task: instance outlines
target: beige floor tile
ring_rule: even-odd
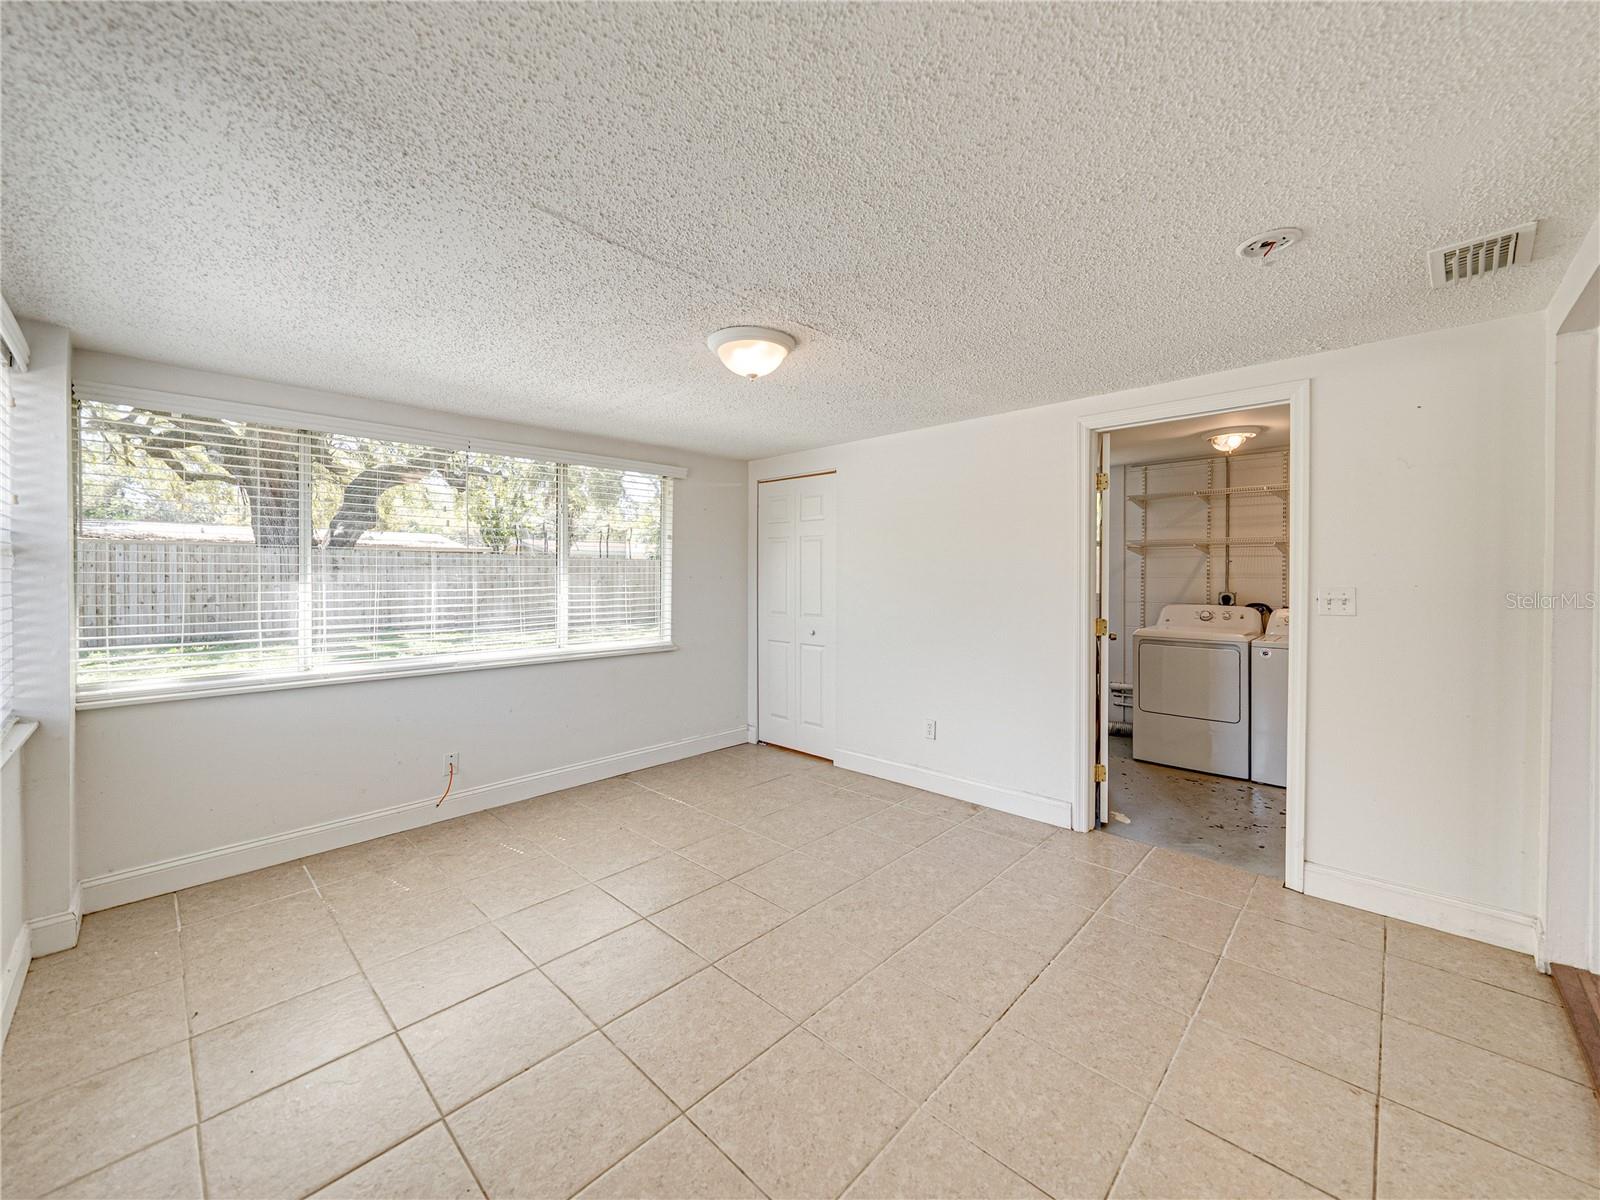
[[[1586,1064],[1564,1008],[1550,1005],[1526,995],[1391,955],[1385,962],[1384,1013],[1585,1084],[1590,1082]]]
[[[788,852],[790,848],[785,844],[744,829],[737,829],[692,844],[679,850],[682,855],[726,878],[731,878]]]
[[[105,944],[172,932],[178,928],[175,894],[168,894],[84,915],[80,924],[77,948],[92,948]]]
[[[638,774],[637,778],[659,793],[700,808],[721,819],[733,821],[744,819],[744,815],[760,815],[741,806],[725,807],[725,802],[748,791],[748,786],[722,772],[713,770],[678,770],[675,763],[662,768],[654,768]],[[768,801],[769,809],[782,806]]]
[[[797,850],[772,860],[734,878],[733,882],[792,913],[798,913],[841,891],[855,881],[856,877]]]
[[[732,823],[699,808],[674,800],[668,800],[673,806],[628,823],[628,827],[664,847],[675,849],[711,837],[735,827]]]
[[[1226,952],[1228,957],[1375,1010],[1381,1007],[1383,954],[1333,936],[1278,922],[1246,912],[1239,920]]]
[[[1098,914],[1089,921],[1055,961],[1041,974],[1040,981],[1049,987],[1057,971],[1082,970],[1185,1014],[1193,1012],[1217,963],[1217,958],[1191,945]]]
[[[933,852],[940,838],[917,848],[888,864],[869,878],[873,887],[889,887],[902,890],[920,903],[944,913],[961,904],[992,881],[997,872],[990,867],[959,861]]]
[[[1141,1097],[1017,1034],[997,1028],[963,1061],[932,1097],[927,1110],[1036,1186],[1056,1197],[1104,1196],[1138,1128],[1147,1103]]]
[[[542,974],[530,971],[404,1029],[400,1036],[441,1109],[448,1113],[592,1032],[593,1024]]]
[[[1000,877],[1026,888],[1051,894],[1084,908],[1097,909],[1126,878],[1122,874],[1047,848],[1038,848],[1028,853],[1007,869]]]
[[[706,966],[703,959],[646,921],[640,921],[544,965],[544,972],[596,1024],[605,1024]]]
[[[171,979],[146,989],[109,1000],[93,1007],[59,1015],[33,1005],[19,1011],[5,1040],[1,1069],[0,1107],[10,1109],[168,1045],[184,1042],[189,1035],[181,980]]]
[[[921,902],[918,897],[899,888],[891,881],[880,882],[876,875],[855,884],[819,905],[807,914],[832,930],[841,942],[855,946],[880,962],[938,921],[945,914],[938,908]]]
[[[1193,893],[1142,880],[1136,875],[1129,877],[1105,903],[1101,910],[1106,915],[1129,924],[1191,944],[1210,953],[1220,955],[1238,917],[1240,910]]]
[[[418,849],[431,854],[462,848],[486,841],[496,841],[504,835],[504,825],[488,810],[449,817],[406,831],[406,836]]]
[[[51,1200],[199,1200],[203,1193],[196,1129],[189,1128],[50,1193]]]
[[[1529,1158],[1594,1187],[1600,1187],[1600,1110],[1592,1090],[1569,1080],[1393,1018],[1383,1020],[1382,1089],[1384,1097]]]
[[[782,843],[788,847],[800,847],[850,824],[871,812],[877,812],[883,807],[868,798],[834,792],[833,796],[864,807],[853,812],[848,805],[819,798],[806,800],[746,822],[744,826],[752,832]]]
[[[452,1114],[447,1121],[467,1159],[490,1196],[570,1197],[678,1116],[677,1109],[601,1035],[592,1035],[532,1068]]]
[[[986,886],[953,910],[951,915],[964,922],[1003,936],[1025,947],[1050,955],[1057,953],[1092,916],[1092,912],[1052,894],[1031,889],[1002,877]]]
[[[179,916],[183,925],[190,925],[209,920],[249,907],[312,889],[312,880],[297,860],[182,890],[177,893]]]
[[[434,862],[432,856],[416,850],[411,858],[390,864],[381,870],[359,872],[319,886],[322,896],[336,913],[356,912],[364,909],[383,908],[418,896],[442,892],[450,887],[450,879]]]
[[[806,801],[818,798],[839,795],[839,789],[831,786],[811,772],[780,777],[747,789],[748,796],[759,798],[768,805],[765,811],[770,813]]]
[[[530,845],[513,845],[505,841],[484,841],[450,847],[427,854],[428,862],[443,876],[450,886],[460,889],[467,883],[498,872],[524,865],[530,860],[538,861],[538,857],[550,857]]]
[[[521,861],[459,884],[458,892],[490,918],[497,919],[584,885],[584,878],[541,851],[530,851]]]
[[[639,831],[639,825],[656,817],[671,814],[675,811],[690,808],[679,801],[644,787],[635,785],[627,791],[605,801],[603,807],[607,815],[613,816],[622,824]]]
[[[1269,1200],[1322,1197],[1322,1192],[1261,1159],[1160,1108],[1152,1106],[1110,1195],[1117,1200],[1170,1200],[1179,1196],[1228,1197],[1238,1200]]]
[[[621,828],[619,821],[608,813],[560,793],[494,810],[496,818],[512,838],[541,849],[551,844],[603,833]]]
[[[838,1051],[914,1101],[924,1100],[988,1029],[991,1019],[947,996],[913,976],[880,966],[825,1006],[806,1022],[805,1028]]]
[[[940,817],[953,822],[961,822],[981,811],[981,806],[949,796],[912,789],[915,794],[904,798],[899,802],[902,807]]]
[[[301,893],[184,928],[181,935],[191,1032],[195,1035],[356,973],[357,964],[328,911],[314,893]]]
[[[203,1033],[193,1040],[193,1054],[201,1117],[209,1117],[391,1033],[392,1025],[364,978],[352,976]]]
[[[335,849],[299,860],[319,887],[359,874],[388,872],[415,861],[422,853],[406,833],[402,832]]]
[[[794,1022],[713,967],[688,978],[606,1026],[606,1035],[677,1104],[686,1109],[789,1032]]]
[[[762,1194],[690,1121],[680,1117],[578,1194],[585,1200],[663,1200],[762,1200]]]
[[[1383,1200],[1551,1200],[1561,1197],[1595,1200],[1600,1192],[1502,1148],[1386,1100],[1381,1105],[1376,1195]]]
[[[992,878],[1034,851],[1029,843],[975,828],[973,822],[967,822],[939,835],[922,845],[917,852],[982,870]]]
[[[856,772],[845,772],[845,780],[841,785],[852,791],[876,797],[897,805],[910,805],[915,801],[939,794],[889,780]]]
[[[859,823],[839,830],[801,848],[799,852],[847,873],[858,879],[866,876],[905,854],[910,848],[908,843],[896,841],[865,831]]]
[[[792,805],[799,798],[784,791],[769,790],[770,785],[765,784],[752,788],[733,787],[725,783],[715,783],[684,789],[692,792],[695,798],[684,800],[708,815],[732,824],[740,825]],[[787,780],[773,781],[781,784]]]
[[[999,1162],[923,1111],[912,1118],[844,1194],[851,1200],[904,1200],[908,1197],[933,1198],[973,1197],[982,1200],[1042,1200],[1044,1194]]]
[[[1243,906],[1260,877],[1231,866],[1156,846],[1142,858],[1132,873],[1135,878],[1188,892],[1236,907]]]
[[[1387,922],[1387,953],[1524,994],[1552,1005],[1560,1005],[1560,999],[1549,977],[1540,973],[1528,955],[1389,918]]]
[[[38,1196],[176,1133],[194,1123],[194,1094],[187,1046],[174,1044],[7,1111],[0,1118],[0,1159],[3,1163],[6,1196]]]
[[[458,891],[452,888],[424,895],[410,895],[385,905],[362,906],[354,909],[335,909],[335,915],[352,951],[364,968],[368,969],[487,922],[485,915]]]
[[[873,834],[908,847],[920,845],[954,828],[953,823],[941,817],[904,807],[890,807],[882,810],[856,823],[853,828],[861,832]]]
[[[530,958],[541,965],[636,921],[638,914],[594,885],[586,885],[498,920],[497,925]]]
[[[967,824],[967,828],[1008,837],[1032,845],[1037,845],[1059,831],[1059,826],[994,809],[981,809]]]
[[[651,922],[709,961],[715,961],[780,924],[790,916],[789,912],[728,881],[653,915]]]
[[[1159,1105],[1327,1192],[1346,1197],[1371,1195],[1376,1100],[1370,1093],[1229,1034],[1206,1022],[1195,1022],[1184,1040],[1156,1099]]]
[[[1151,849],[1146,845],[1105,832],[1079,833],[1062,830],[1052,835],[1040,844],[1044,848],[1083,861],[1125,874],[1132,871]]]
[[[438,1113],[397,1039],[390,1036],[265,1093],[201,1124],[201,1145],[209,1192],[222,1196],[303,1195],[329,1183],[435,1121]]]
[[[1248,1040],[1369,1091],[1377,1091],[1380,1017],[1375,1011],[1225,958],[1218,966],[1199,1011],[1200,1018]]]
[[[316,1200],[481,1200],[482,1194],[443,1123],[436,1123],[313,1194]]]
[[[1278,880],[1259,877],[1246,904],[1247,911],[1285,923],[1327,934],[1377,950],[1384,949],[1384,917],[1302,894],[1285,888]]]
[[[889,966],[922,979],[936,989],[992,1019],[1000,1017],[1044,967],[1049,956],[947,916],[886,960]]]
[[[817,918],[814,909],[782,925],[720,961],[719,969],[797,1022],[802,1021],[878,964],[878,960],[850,945],[842,943],[833,927]]]
[[[913,1112],[911,1103],[803,1030],[796,1030],[697,1104],[688,1115],[766,1193],[773,1198],[837,1196]]]
[[[667,848],[630,829],[616,828],[575,838],[554,838],[541,847],[548,853],[589,880],[594,881],[624,870],[667,852]]]
[[[721,876],[676,854],[666,854],[603,879],[598,886],[641,915],[648,916],[717,885],[722,881]]]
[[[1188,1023],[1186,1016],[1081,971],[1056,972],[1048,985],[1041,983],[1026,990],[1004,1016],[1000,1027],[1024,1036],[1144,1096],[1153,1097]],[[1098,1014],[1085,1021],[1084,1013]]]
[[[483,925],[377,966],[366,972],[369,980],[396,1027],[403,1027],[531,969],[531,961],[494,925]]]
[[[179,933],[166,932],[88,947],[81,947],[33,960],[28,969],[16,1019],[21,1020],[26,1009],[36,1008],[53,1016],[79,1011],[180,976],[183,968]]]

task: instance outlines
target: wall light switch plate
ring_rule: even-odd
[[[1323,588],[1316,593],[1314,608],[1317,613],[1323,615],[1350,616],[1356,615],[1356,591],[1353,587]]]
[[[929,719],[924,721],[924,735],[927,740],[936,740],[937,736],[937,723],[934,719]]]

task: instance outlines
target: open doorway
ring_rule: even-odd
[[[1254,873],[1285,880],[1290,820],[1289,769],[1292,557],[1303,550],[1292,537],[1291,406],[1286,402],[1097,431],[1096,697],[1096,819],[1113,835],[1194,854]]]

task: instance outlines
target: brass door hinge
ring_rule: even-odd
[[[1099,763],[1094,764],[1094,782],[1100,783],[1107,781],[1107,769],[1105,764]]]
[[[1094,620],[1094,636],[1105,636],[1108,632],[1108,618],[1100,617]]]
[[[1095,476],[1095,490],[1100,493],[1109,489],[1109,474],[1105,472],[1097,472]]]

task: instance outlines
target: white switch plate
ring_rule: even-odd
[[[1357,611],[1356,600],[1356,590],[1352,587],[1338,587],[1319,590],[1315,598],[1315,611],[1322,615],[1355,616]]]
[[[924,735],[927,740],[936,740],[937,734],[937,720],[929,719],[924,721]]]

